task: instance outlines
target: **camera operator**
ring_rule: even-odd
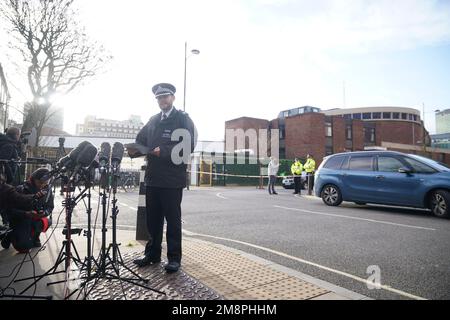
[[[0,134],[0,160],[17,160],[19,156],[19,150],[18,152],[20,137],[20,129],[12,127],[6,130],[6,134]],[[17,165],[11,162],[4,164],[3,170],[6,177],[6,183],[13,184],[18,167]],[[7,228],[9,222],[6,215],[4,211],[0,209],[0,213],[2,218],[3,225],[3,229]]]
[[[12,127],[6,130],[6,134],[0,134],[0,160],[17,160],[19,157],[19,153],[20,129]],[[13,163],[9,163],[5,165],[6,183],[11,184],[13,183],[14,179],[17,169],[17,165]]]
[[[41,201],[36,203],[32,211],[28,210],[11,209],[7,211],[12,231],[2,240],[1,244],[6,250],[12,243],[16,250],[24,254],[33,247],[40,247],[41,243],[39,237],[41,233],[46,231],[51,224],[51,216],[54,206],[54,198],[50,190],[47,190],[50,173],[47,169],[41,168],[32,173],[28,181],[16,188],[17,192],[27,195],[37,195],[45,190],[51,194]]]

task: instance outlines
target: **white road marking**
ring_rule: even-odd
[[[376,223],[392,225],[403,227],[416,229],[420,229],[432,231],[436,231],[436,229],[418,226],[402,224],[385,221],[379,220],[368,219],[343,215],[336,214],[332,214],[321,212],[317,212],[308,210],[293,208],[286,207],[274,205],[274,207],[282,209],[287,210],[302,212],[313,214],[329,216],[348,219],[358,220]]]
[[[222,199],[228,200],[229,199],[221,195],[221,193],[217,193],[216,196]]]
[[[334,273],[347,277],[359,282],[366,284],[373,285],[373,283],[367,279],[364,279],[354,275],[328,267],[312,262],[293,256],[284,253],[260,246],[245,242],[231,239],[225,238],[202,234],[194,233],[183,229],[187,235],[204,237],[232,242],[244,245],[265,251],[306,264]],[[380,288],[384,290],[389,291],[408,298],[418,300],[428,300],[426,299],[394,288],[387,285],[381,285]]]

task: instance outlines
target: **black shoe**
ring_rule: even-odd
[[[278,195],[278,193],[276,192],[272,193],[275,195]]]
[[[298,192],[294,192],[293,194],[296,195],[294,194],[298,194]]]
[[[152,258],[149,256],[144,256],[144,258],[139,259],[135,259],[133,262],[139,267],[143,267],[148,266],[154,264],[160,263],[161,261],[161,259],[159,257],[158,259]]]
[[[165,265],[165,270],[169,273],[174,273],[178,271],[181,265],[177,262],[169,262],[169,263]]]

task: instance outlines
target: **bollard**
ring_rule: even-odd
[[[136,240],[149,240],[149,234],[147,229],[146,218],[146,195],[145,178],[145,174],[146,166],[142,166],[140,174],[139,195],[139,199],[137,215],[136,230]]]
[[[311,196],[312,194],[314,183],[314,172],[310,173],[309,172],[307,177],[308,179],[308,195]]]

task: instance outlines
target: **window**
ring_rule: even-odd
[[[350,159],[349,168],[350,170],[363,171],[373,171],[373,157],[365,156],[367,157],[353,157]]]
[[[326,124],[325,122],[325,136],[327,137],[331,137],[333,136],[332,131],[332,124],[327,122]]]
[[[393,157],[380,156],[379,158],[378,156],[378,171],[383,172],[398,172],[398,170],[404,166],[401,161]]]
[[[298,110],[298,114],[303,114],[304,112],[304,108],[299,108]]]
[[[402,120],[407,120],[407,118],[408,114],[404,113],[402,113],[401,116]]]
[[[413,119],[416,123],[418,121],[417,118],[418,118],[417,115],[413,115]]]
[[[362,119],[361,114],[362,113],[355,113],[357,114],[353,114],[353,119],[361,120]]]
[[[370,120],[372,118],[372,114],[370,113],[363,113],[363,119],[366,120]]]
[[[400,113],[393,113],[393,119],[400,119]]]
[[[376,112],[372,114],[372,118],[375,119],[381,119],[381,113],[380,112]]]
[[[389,112],[383,112],[383,119],[391,119],[391,113]]]
[[[412,121],[413,121],[413,114],[409,114],[408,117],[409,115],[409,120]]]
[[[365,143],[375,143],[376,138],[375,135],[375,128],[364,128],[364,138]]]
[[[324,168],[338,170],[340,170],[344,159],[345,159],[345,156],[334,156],[327,160],[328,161],[324,164]]]
[[[346,128],[346,139],[348,140],[352,140],[352,127],[351,125],[347,125]]]
[[[326,146],[325,150],[326,156],[332,155],[333,153],[333,148],[328,146]]]
[[[283,114],[283,116],[286,117],[284,118],[289,117],[289,111],[285,111]]]
[[[351,119],[351,116],[353,115],[349,114],[344,114],[344,118],[347,119]]]
[[[411,166],[415,173],[422,173],[426,174],[435,173],[436,171],[436,170],[423,163],[411,158],[405,157],[404,160]]]

